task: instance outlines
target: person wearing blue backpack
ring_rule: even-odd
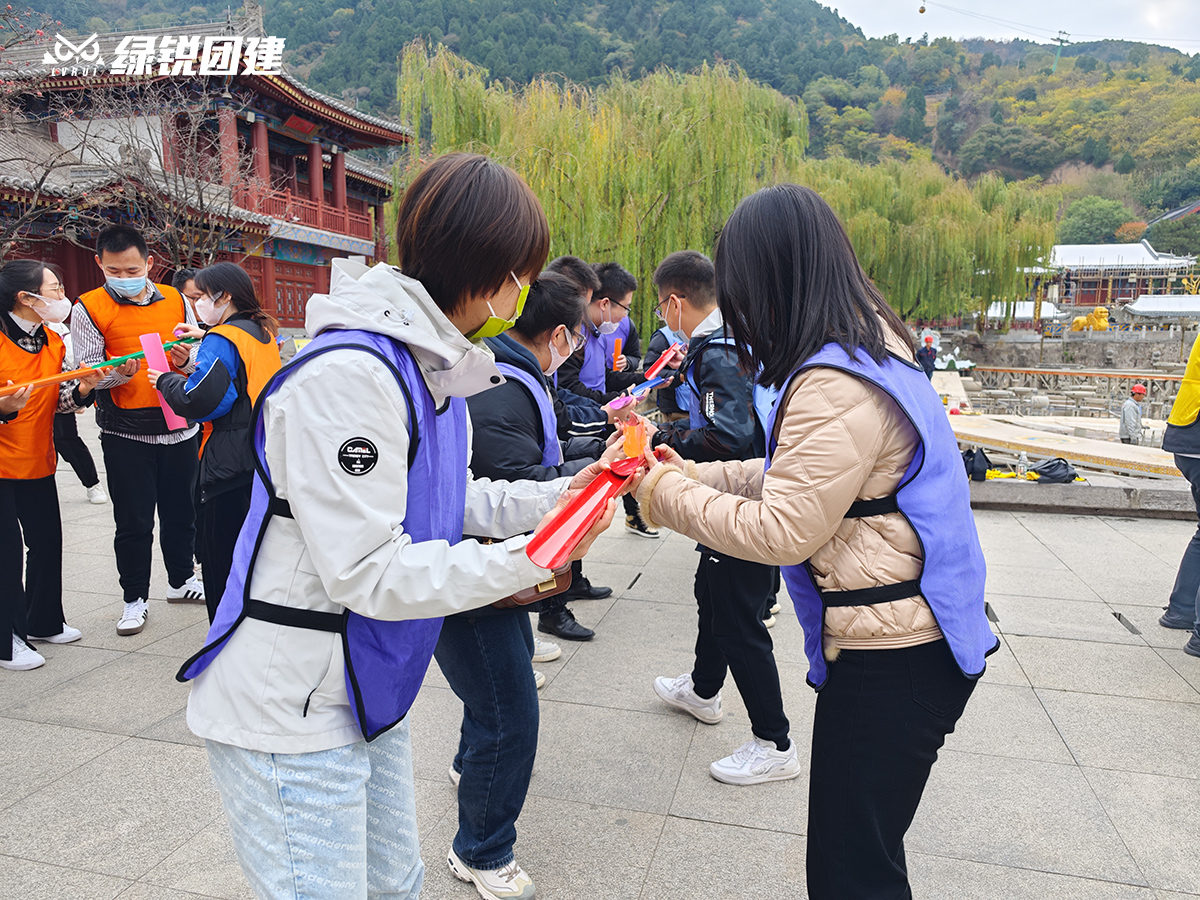
[[[989,629],[984,600],[985,566],[957,444],[939,397],[916,361],[909,331],[860,267],[842,224],[830,207],[812,189],[785,183],[761,190],[741,201],[721,232],[714,257],[718,304],[744,370],[780,393],[766,420],[764,458],[698,464],[665,450],[663,463],[647,453],[649,471],[636,492],[647,517],[720,552],[767,565],[780,565],[804,635],[809,680],[817,694],[810,764],[807,836],[807,893],[810,900],[860,900],[911,897],[903,843],[940,748],[960,717],[998,641]],[[768,748],[746,747],[750,768],[768,765]]]
[[[794,778],[802,772],[784,708],[773,646],[763,614],[773,593],[774,567],[705,546],[702,541],[695,582],[699,624],[692,670],[674,677],[656,677],[652,687],[660,699],[709,725],[723,720],[721,689],[727,674],[731,674],[749,713],[752,737],[748,744],[710,765],[711,777],[729,784],[748,785]],[[763,431],[754,408],[755,379],[740,369],[737,354],[717,303],[713,262],[697,251],[680,251],[665,257],[652,276],[659,298],[658,314],[667,327],[689,339],[689,350],[679,370],[689,396],[689,418],[661,426],[651,432],[651,445],[668,447],[686,459],[705,463],[760,458],[765,450]]]
[[[203,648],[183,665],[176,678],[193,681],[186,721],[204,743],[241,865],[257,897],[281,900],[419,896],[424,874],[417,837],[408,712],[425,675],[446,615],[483,607],[552,578],[526,556],[527,537],[565,506],[572,478],[511,482],[474,478],[469,470],[471,445],[466,398],[504,381],[483,341],[512,327],[548,254],[548,223],[535,195],[516,173],[480,155],[447,154],[426,165],[409,186],[398,208],[396,242],[401,268],[334,260],[330,289],[307,303],[306,328],[313,340],[266,383],[250,420],[256,470],[250,509],[239,536],[226,589]],[[516,865],[477,870],[449,853],[451,872],[494,897],[529,897],[533,884]],[[612,521],[613,503],[574,553],[579,557]],[[600,472],[598,462],[576,477],[579,486]],[[492,538],[494,544],[462,539],[464,534]]]

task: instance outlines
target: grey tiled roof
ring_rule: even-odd
[[[243,16],[231,16],[224,21],[100,34],[97,38],[101,59],[111,60],[120,41],[127,36],[150,35],[192,36],[227,35],[250,37],[265,37],[257,21]],[[55,43],[52,35],[47,35],[43,39],[16,45],[4,53],[4,60],[0,67],[0,76],[21,78],[42,77],[48,75],[48,68],[43,61],[44,54],[53,49]],[[344,101],[313,89],[285,70],[281,75],[256,76],[263,78],[278,78],[310,97],[362,122],[407,137],[412,137],[411,130],[395,120],[363,113]]]
[[[82,163],[66,148],[51,139],[41,126],[34,123],[18,122],[0,127],[0,188],[33,192],[41,178],[46,176],[40,192],[45,196],[66,199],[78,199],[86,192],[120,183],[124,176],[99,165]],[[269,225],[274,221],[270,216],[233,206],[232,211],[240,221]],[[219,184],[205,187],[215,205],[222,205],[221,193],[228,190]],[[171,193],[169,182],[153,186],[166,193]]]

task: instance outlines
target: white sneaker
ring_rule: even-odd
[[[452,849],[448,853],[447,861],[451,873],[461,881],[474,884],[481,897],[485,900],[532,900],[535,896],[535,888],[532,880],[517,863],[514,859],[509,865],[493,870],[478,870],[465,865]]]
[[[166,594],[167,603],[205,603],[204,586],[199,577],[193,574],[179,587],[168,587]]]
[[[773,742],[764,741],[756,737],[740,747],[732,754],[711,764],[710,773],[713,778],[724,783],[738,785],[748,785],[796,778],[801,771],[794,741],[789,741],[788,751],[778,751]]]
[[[780,612],[781,606],[777,601],[769,608],[768,612],[770,615],[774,615]]]
[[[456,788],[458,787],[461,779],[461,773],[456,770],[452,765],[448,771],[449,779]]]
[[[148,602],[144,599],[140,599],[134,602],[125,603],[121,617],[117,624],[117,634],[123,636],[138,634],[143,630],[148,615]]]
[[[82,632],[78,629],[64,623],[60,632],[54,635],[46,636],[41,636],[29,635],[29,641],[35,641],[46,642],[56,644],[65,644],[80,640],[82,636]]]
[[[557,644],[553,642],[540,639],[535,634],[534,641],[534,649],[532,659],[533,662],[547,662],[552,661],[560,657],[562,653],[561,647]]]
[[[763,623],[768,629],[774,627],[776,623],[776,617],[772,614],[768,614],[768,616],[763,619]]]
[[[719,691],[714,697],[707,699],[700,698],[694,690],[694,686],[690,672],[674,678],[660,676],[655,679],[653,687],[656,694],[670,705],[687,712],[703,723],[716,724],[722,720],[724,713],[721,707],[721,695]]]
[[[546,680],[543,673],[535,669],[533,672],[534,676],[535,684],[537,690],[541,690],[545,686]]]
[[[45,664],[46,659],[15,634],[12,634],[12,660],[0,660],[0,668],[18,671],[32,670]]]
[[[99,484],[97,484],[87,489],[87,498],[89,502],[94,505],[102,505],[108,502],[108,498],[106,494]]]

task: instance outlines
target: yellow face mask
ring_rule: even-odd
[[[469,340],[478,340],[484,338],[498,336],[513,326],[524,310],[531,285],[522,286],[515,273],[509,272],[520,289],[514,314],[511,319],[504,319],[496,315],[489,301],[488,306],[492,314],[477,330],[467,336]]]

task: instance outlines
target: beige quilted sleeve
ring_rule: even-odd
[[[773,461],[755,498],[754,484],[762,463],[716,463],[694,467],[694,479],[675,468],[644,480],[637,497],[649,519],[731,556],[772,565],[795,565],[807,560],[834,535],[872,471],[881,448],[886,419],[874,389],[852,375],[829,368],[814,368],[796,377],[786,400]]]

